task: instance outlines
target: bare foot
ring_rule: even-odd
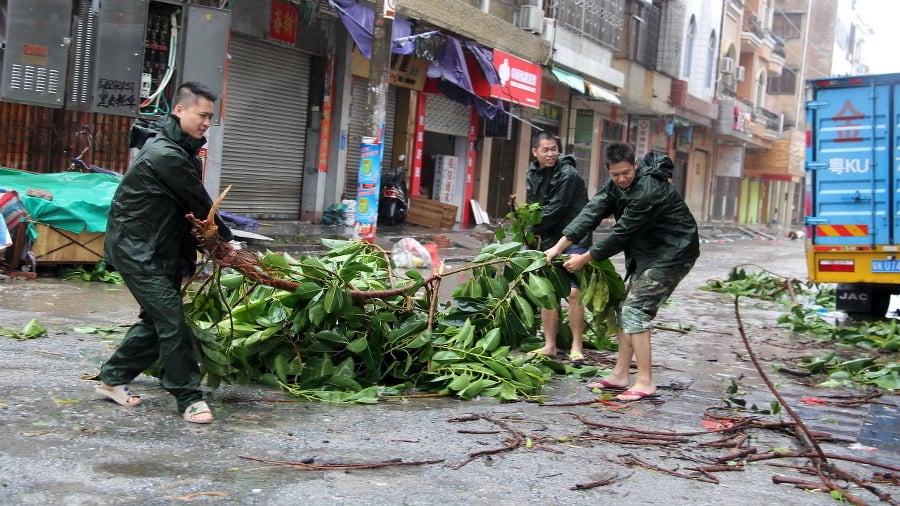
[[[627,378],[621,382],[615,380],[610,377],[612,376],[607,376],[607,377],[585,385],[590,389],[615,389],[622,390],[626,389],[628,383]]]
[[[551,358],[556,356],[557,352],[556,348],[550,348],[545,347],[526,353],[526,357],[531,358],[535,358],[544,356],[551,357]]]

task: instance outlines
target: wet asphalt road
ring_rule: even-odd
[[[174,403],[152,377],[142,376],[132,384],[145,400],[138,408],[122,408],[94,396],[92,383],[81,376],[95,373],[122,335],[79,334],[72,327],[130,325],[136,314],[136,306],[124,287],[49,279],[0,281],[0,327],[17,330],[36,317],[51,330],[48,337],[23,342],[0,336],[0,504],[160,504],[461,504],[718,504],[741,505],[776,504],[811,505],[835,503],[828,495],[772,482],[775,475],[815,481],[791,468],[770,466],[774,461],[760,461],[733,472],[717,472],[718,485],[682,477],[734,450],[703,445],[722,438],[706,434],[686,436],[663,445],[636,444],[623,438],[626,432],[585,424],[581,420],[666,434],[704,431],[703,412],[722,403],[732,379],[737,380],[748,403],[766,407],[773,398],[749,361],[738,334],[732,297],[696,289],[710,278],[724,278],[733,264],[757,264],[785,276],[805,277],[802,243],[786,241],[743,241],[703,245],[701,260],[656,319],[663,326],[693,325],[698,329],[686,334],[662,331],[654,333],[654,370],[661,398],[621,407],[598,404],[567,405],[596,399],[580,379],[556,377],[547,388],[546,404],[428,398],[388,401],[370,407],[289,402],[281,392],[262,385],[226,386],[207,394],[218,420],[210,426],[187,425],[174,411]],[[743,299],[741,309],[744,327],[755,351],[779,389],[812,429],[830,432],[838,441],[822,444],[825,451],[900,466],[896,396],[884,398],[895,407],[864,405],[844,408],[801,404],[800,397],[860,393],[805,386],[792,377],[773,373],[770,365],[824,350],[810,340],[792,336],[775,323],[781,309],[769,303]],[[322,464],[434,461],[439,463],[354,470],[312,470],[261,462],[255,459]],[[750,429],[748,444],[760,453],[774,449],[798,449],[797,440],[779,431]],[[514,433],[526,440],[515,449],[465,460],[474,452],[499,449],[514,440]],[[835,460],[836,466],[865,478],[879,469]],[[576,485],[609,479],[613,483],[578,491]],[[849,490],[869,502],[877,502],[873,495],[852,486]],[[611,364],[608,354],[591,354],[599,364]],[[778,464],[803,464],[806,459],[778,459]],[[897,488],[882,484],[877,487],[899,498]],[[657,466],[657,471],[634,465],[638,460]]]

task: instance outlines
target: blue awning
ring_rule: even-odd
[[[575,74],[556,68],[552,68],[551,71],[558,80],[573,89],[594,99],[601,100],[615,104],[620,106],[621,102],[616,93],[601,86],[586,81],[581,77]]]
[[[585,93],[585,83],[583,79],[576,75],[553,67],[552,72],[557,79],[571,88],[583,94]]]

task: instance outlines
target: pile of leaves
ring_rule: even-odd
[[[25,325],[21,331],[16,331],[0,327],[0,336],[5,336],[20,340],[36,339],[47,335],[47,328],[36,319],[33,319]]]
[[[828,387],[867,384],[890,390],[900,390],[900,361],[897,353],[900,349],[900,332],[897,320],[857,322],[841,321],[825,317],[833,313],[835,302],[835,291],[833,285],[821,285],[779,276],[762,269],[748,273],[744,266],[736,266],[730,272],[727,280],[710,280],[704,289],[735,295],[779,302],[785,305],[785,313],[778,317],[778,323],[793,332],[813,336],[817,341],[833,346],[835,350],[821,357],[804,357],[799,365],[813,374],[828,375],[819,385]]]
[[[109,271],[104,261],[100,260],[94,265],[93,269],[88,269],[82,266],[66,269],[63,274],[63,279],[71,281],[101,282],[115,284],[122,284],[123,282],[120,272],[114,271]]]
[[[570,291],[571,279],[560,267],[548,264],[543,252],[524,249],[520,242],[487,244],[469,266],[425,279],[420,271],[393,272],[388,253],[365,241],[322,240],[330,250],[320,257],[268,253],[259,255],[262,266],[278,277],[300,283],[294,292],[251,283],[239,274],[216,273],[186,299],[186,313],[195,328],[208,385],[260,381],[278,386],[296,397],[326,401],[372,403],[382,397],[415,393],[450,394],[467,400],[479,395],[508,400],[539,397],[541,388],[550,378],[555,365],[547,361],[528,361],[515,350],[538,329],[540,308],[555,308]],[[610,261],[590,263],[579,275],[583,283],[592,283],[586,305],[595,315],[594,322],[609,326],[609,316],[625,289]],[[447,277],[457,278],[468,272],[468,279],[454,287],[451,301],[438,301],[440,282]]]

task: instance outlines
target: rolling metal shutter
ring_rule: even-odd
[[[221,181],[222,188],[234,185],[223,206],[227,211],[259,217],[295,219],[299,217],[303,173],[307,120],[308,84],[310,80],[309,56],[297,50],[246,37],[232,33],[230,52],[231,56],[228,80]]]
[[[362,137],[365,132],[366,109],[368,97],[368,79],[353,76],[351,105],[350,112],[350,121],[348,132],[347,158],[345,192],[349,198],[355,198],[357,190],[360,148]],[[385,116],[384,149],[382,160],[382,169],[391,168],[397,96],[396,87],[390,86],[389,90]]]
[[[442,95],[432,94],[427,96],[424,128],[426,131],[464,137],[468,137],[471,119],[469,107],[454,101]]]

